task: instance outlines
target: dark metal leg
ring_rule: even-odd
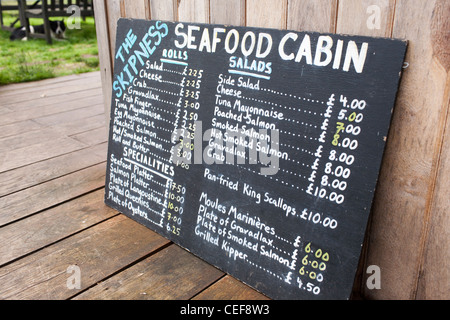
[[[51,31],[50,25],[47,13],[48,13],[47,9],[47,0],[41,0],[42,4],[42,12],[44,24],[45,38],[48,44],[52,44]]]
[[[29,19],[26,18],[25,12],[27,8],[26,7],[26,0],[18,0],[19,13],[19,17],[21,24],[22,27],[25,27],[26,38],[29,39],[30,37],[30,28]]]

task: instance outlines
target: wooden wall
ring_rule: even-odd
[[[370,221],[354,292],[355,296],[367,299],[450,299],[450,217],[449,213],[450,175],[449,76],[450,60],[449,46],[450,38],[450,1],[446,0],[210,0],[95,0],[95,12],[103,86],[105,97],[105,114],[109,117],[111,93],[112,61],[114,54],[116,21],[120,17],[256,26],[303,31],[314,31],[400,38],[410,40],[401,85]],[[371,274],[366,272],[369,265],[378,265],[381,272],[381,289],[369,289],[365,283]]]

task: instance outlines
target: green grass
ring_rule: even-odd
[[[60,41],[54,40],[51,46],[44,39],[31,39],[27,41],[9,41],[10,32],[2,30],[0,30],[0,85],[22,82],[39,80],[73,74],[95,71],[99,70],[98,50],[96,36],[95,23],[93,17],[88,17],[85,22],[80,19],[80,29],[66,29],[66,39]],[[7,26],[18,16],[13,14],[4,16],[4,22]],[[42,20],[36,19],[31,19],[29,24],[34,25],[42,24]],[[57,20],[60,18],[52,18],[52,20]],[[67,25],[67,17],[65,20]]]

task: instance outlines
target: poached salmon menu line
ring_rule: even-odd
[[[117,31],[105,196],[107,204],[272,298],[279,299],[348,299],[351,292],[389,127],[407,43],[398,40],[256,28],[174,22],[119,19]]]

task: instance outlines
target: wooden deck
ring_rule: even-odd
[[[0,299],[252,299],[268,299],[262,295],[155,233],[105,205],[103,201],[106,165],[107,139],[100,74],[96,72],[28,83],[0,87]],[[76,289],[78,276],[80,275],[80,289]]]

